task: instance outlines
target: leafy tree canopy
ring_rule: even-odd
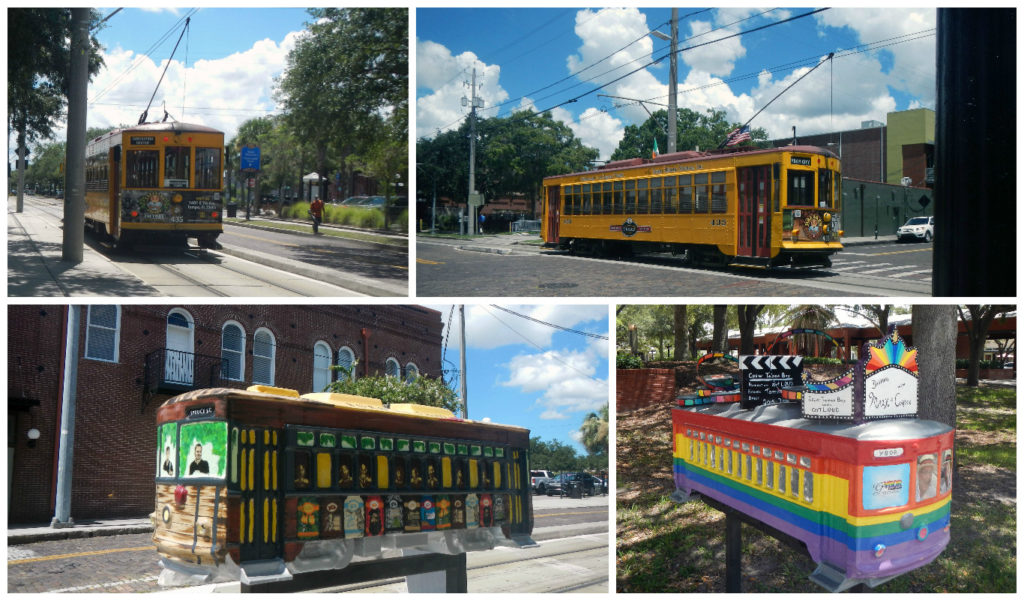
[[[716,149],[739,124],[728,122],[724,111],[709,109],[703,114],[686,108],[679,108],[677,112],[677,151],[701,149],[700,150]],[[645,158],[651,157],[655,139],[659,150],[662,154],[667,151],[667,135],[668,115],[666,110],[659,110],[640,125],[626,125],[623,137],[618,146],[611,156],[611,160],[622,160],[640,157]],[[768,139],[767,132],[761,128],[751,129],[751,138],[755,145]]]

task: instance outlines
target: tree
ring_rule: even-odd
[[[739,323],[740,335],[740,346],[739,353],[742,355],[750,355],[754,354],[754,346],[753,341],[758,322],[758,316],[765,307],[765,305],[736,305],[736,311]]]
[[[591,412],[587,414],[580,429],[581,440],[584,447],[590,455],[608,454],[608,439],[609,405],[605,404],[598,412]]]
[[[984,350],[988,330],[993,320],[1001,314],[1016,309],[1011,305],[967,305],[967,309],[970,314],[970,319],[965,315],[962,307],[958,306],[957,310],[967,332],[969,343],[969,357],[967,385],[973,387],[978,386],[979,381],[980,363]]]
[[[63,117],[69,90],[68,72],[71,61],[70,46],[72,34],[71,10],[63,8],[8,8],[8,108],[9,132],[17,133],[18,173],[17,212],[22,212],[25,165],[28,144],[35,140],[49,138],[58,122]],[[103,66],[99,43],[95,37],[90,37],[90,52],[88,64],[89,79]],[[93,9],[91,13],[94,33],[99,23],[99,13]]]
[[[793,329],[810,329],[824,331],[837,320],[833,307],[817,304],[810,305],[794,305],[783,315],[783,324]],[[797,344],[796,353],[805,356],[811,355],[820,357],[822,345],[826,343],[824,338],[811,334],[798,334],[789,339]],[[829,345],[829,349],[835,351],[834,346]]]
[[[849,311],[868,319],[878,331],[880,337],[886,336],[888,332],[888,320],[892,309],[891,305],[859,304],[848,306]]]
[[[677,109],[677,150],[706,150],[716,148],[727,136],[730,131],[738,126],[727,121],[725,111],[709,109],[704,114],[685,108]],[[623,138],[611,156],[611,160],[621,160],[640,157],[650,159],[656,139],[660,149],[667,148],[667,130],[668,116],[666,110],[658,110],[641,125],[627,125],[624,130]],[[764,141],[768,139],[767,133],[763,128],[751,129],[751,136],[753,141]]]
[[[579,461],[575,449],[557,440],[546,442],[542,441],[540,436],[531,437],[529,453],[531,467],[539,468],[558,472],[578,469]]]
[[[686,305],[676,305],[674,308],[674,344],[675,342],[674,357],[675,360],[685,360],[691,356],[689,351],[690,345],[687,338],[688,331],[687,316],[687,309]]]
[[[340,180],[347,183],[348,156],[368,150],[375,140],[385,137],[403,140],[408,136],[403,114],[407,114],[408,56],[408,11],[403,8],[320,8],[308,10],[314,21],[307,26],[310,34],[300,39],[288,56],[286,71],[278,83],[275,95],[287,111],[287,124],[298,139],[306,140],[314,150],[315,169],[322,180],[327,179],[334,168],[347,175]],[[389,131],[381,129],[381,114],[398,119],[398,125]]]
[[[938,421],[955,428],[956,416],[955,372],[957,327],[956,310],[952,305],[914,305],[912,309],[912,332],[914,344],[918,351],[919,385],[918,391],[919,405],[918,414],[920,418]]]
[[[444,408],[453,412],[459,410],[460,404],[456,393],[441,380],[424,377],[418,377],[409,382],[391,376],[374,375],[357,378],[348,377],[331,382],[326,391],[330,392],[377,398],[388,404],[414,403]]]
[[[714,305],[713,310],[713,331],[711,347],[711,352],[727,352],[728,348],[728,332],[726,324],[727,310],[727,305]]]

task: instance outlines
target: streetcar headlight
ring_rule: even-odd
[[[827,223],[831,221],[831,214],[827,212],[826,212],[824,213],[823,214],[823,220],[826,224]]]

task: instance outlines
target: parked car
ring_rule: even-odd
[[[340,202],[340,205],[345,206],[355,206],[364,200],[368,199],[368,196],[351,196]]]
[[[548,495],[552,495],[558,493],[564,496],[578,496],[595,495],[595,490],[599,492],[601,488],[596,477],[584,472],[570,472],[561,474],[553,480],[552,484],[548,488]],[[557,492],[554,490],[557,485]]]
[[[550,471],[544,470],[531,470],[531,486],[534,492],[540,494],[544,494],[546,493],[553,475]]]
[[[906,239],[915,240],[923,240],[927,242],[932,241],[934,234],[934,217],[912,217],[902,226],[898,228],[896,233],[898,242],[902,242]]]

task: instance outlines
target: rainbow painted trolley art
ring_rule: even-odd
[[[699,493],[803,542],[817,566],[810,578],[831,591],[841,591],[862,583],[872,587],[933,561],[949,543],[954,430],[945,424],[917,418],[917,353],[894,332],[881,342],[867,344],[856,367],[833,381],[781,387],[780,401],[747,409],[739,402],[673,408],[674,501],[687,501]]]

